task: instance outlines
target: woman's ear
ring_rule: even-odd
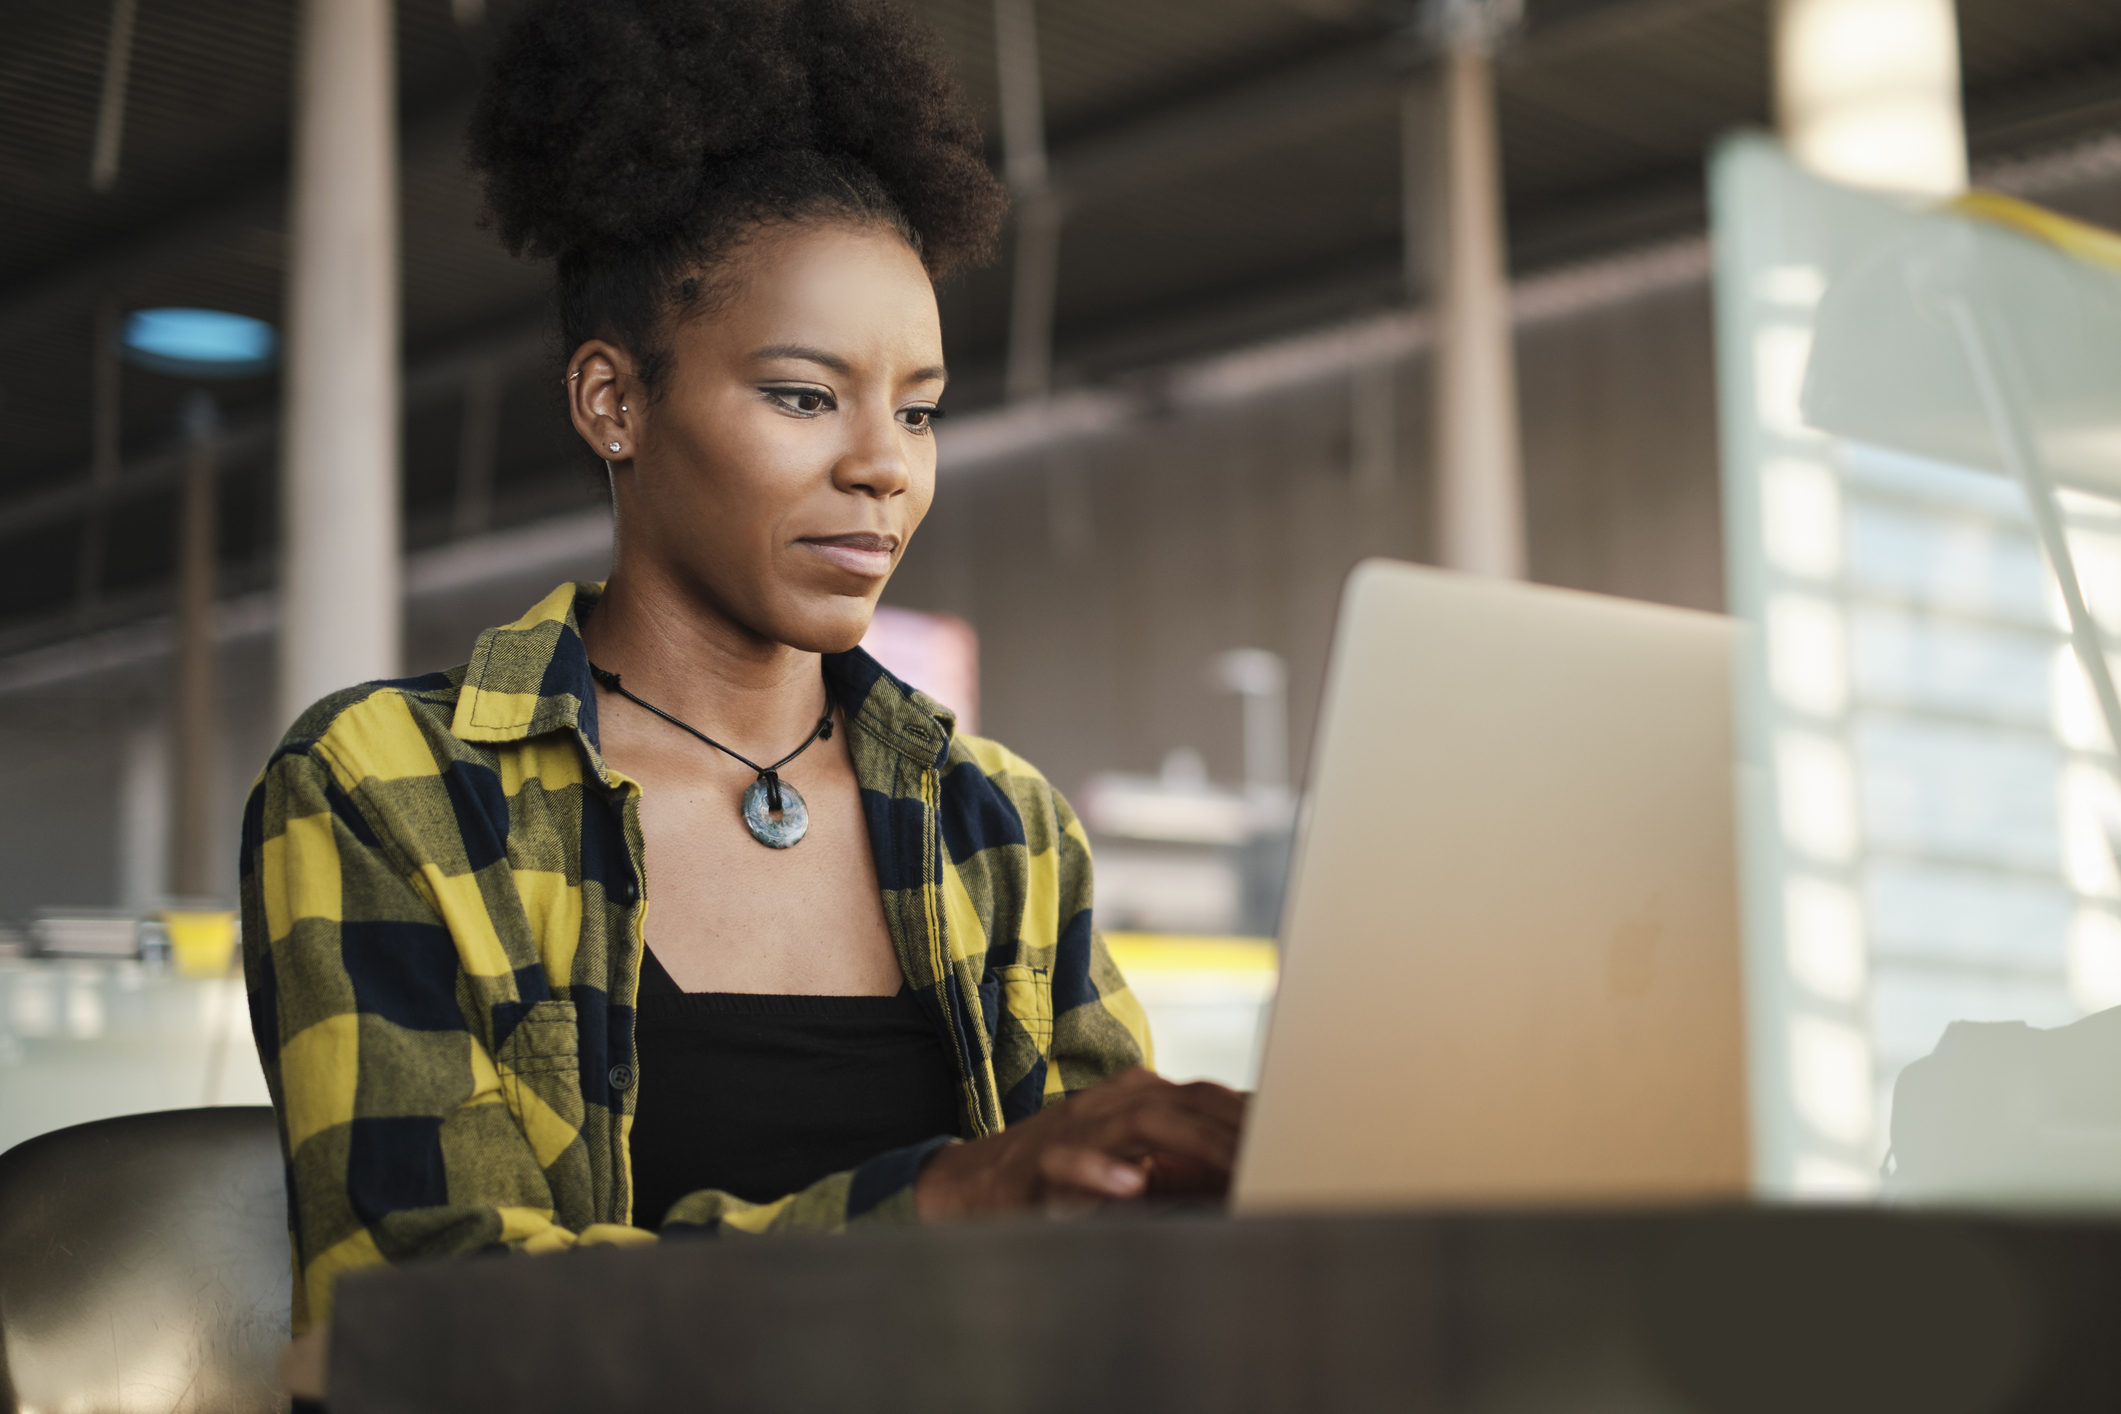
[[[635,454],[637,433],[641,423],[637,415],[639,388],[627,353],[599,339],[582,343],[569,361],[567,376],[568,405],[573,426],[601,459],[608,463],[628,460]]]

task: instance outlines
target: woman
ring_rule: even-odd
[[[244,940],[254,1022],[288,1153],[298,1332],[326,1317],[335,1274],[362,1265],[503,1248],[537,1252],[684,1230],[814,1231],[1221,1188],[1242,1118],[1237,1095],[1150,1076],[1145,1019],[1091,925],[1089,853],[1070,809],[1032,768],[996,744],[957,734],[948,710],[890,677],[855,646],[935,492],[933,424],[946,380],[932,280],[990,248],[1004,205],[941,60],[885,0],[544,0],[506,37],[470,135],[495,226],[514,252],[556,258],[570,417],[607,466],[618,529],[609,584],[562,586],[518,622],[483,634],[462,669],[337,693],[297,721],[260,777],[244,821]]]

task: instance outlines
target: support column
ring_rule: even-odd
[[[105,194],[114,188],[119,172],[138,0],[112,0],[105,64],[95,140],[91,158],[90,183],[93,190]]]
[[[1016,232],[1009,339],[1005,379],[1005,397],[1008,402],[1035,401],[1050,393],[1054,306],[1056,301],[1061,220],[1057,201],[1049,191],[1041,190],[1022,196],[1016,204]]]
[[[1440,270],[1436,285],[1437,554],[1447,568],[1493,577],[1520,578],[1526,573],[1513,340],[1491,59],[1494,45],[1517,14],[1509,0],[1447,0],[1437,8],[1444,50],[1441,80],[1442,193]]]
[[[1009,402],[1036,401],[1050,392],[1054,305],[1056,296],[1062,207],[1051,187],[1043,127],[1043,103],[1034,0],[994,0],[998,81],[1004,149],[1004,176],[1013,200],[1016,235],[1005,393]]]
[[[1849,184],[1926,196],[1950,196],[1967,186],[1967,165],[1954,0],[1777,0],[1774,9],[1775,98],[1780,132],[1796,159],[1822,176]]]
[[[400,671],[401,632],[399,235],[393,16],[391,0],[303,0],[298,44],[287,307],[282,575],[278,713],[284,724],[326,692]]]
[[[228,893],[213,873],[215,843],[225,831],[215,796],[215,744],[218,731],[214,655],[217,410],[211,395],[195,389],[185,401],[186,460],[179,521],[173,736],[174,747],[171,891],[182,899],[208,900]]]

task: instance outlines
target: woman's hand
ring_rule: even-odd
[[[926,1164],[916,1184],[916,1209],[924,1221],[1033,1209],[1076,1209],[1106,1199],[1134,1199],[1150,1194],[1219,1196],[1227,1190],[1246,1103],[1244,1095],[1210,1081],[1178,1085],[1136,1068],[1048,1108],[1001,1133],[938,1151]]]

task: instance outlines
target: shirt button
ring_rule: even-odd
[[[633,1069],[630,1065],[620,1064],[612,1067],[608,1074],[608,1081],[612,1090],[621,1092],[630,1088],[636,1076]]]
[[[619,886],[617,892],[619,899],[626,904],[633,904],[638,900],[640,891],[637,880],[629,876]]]

